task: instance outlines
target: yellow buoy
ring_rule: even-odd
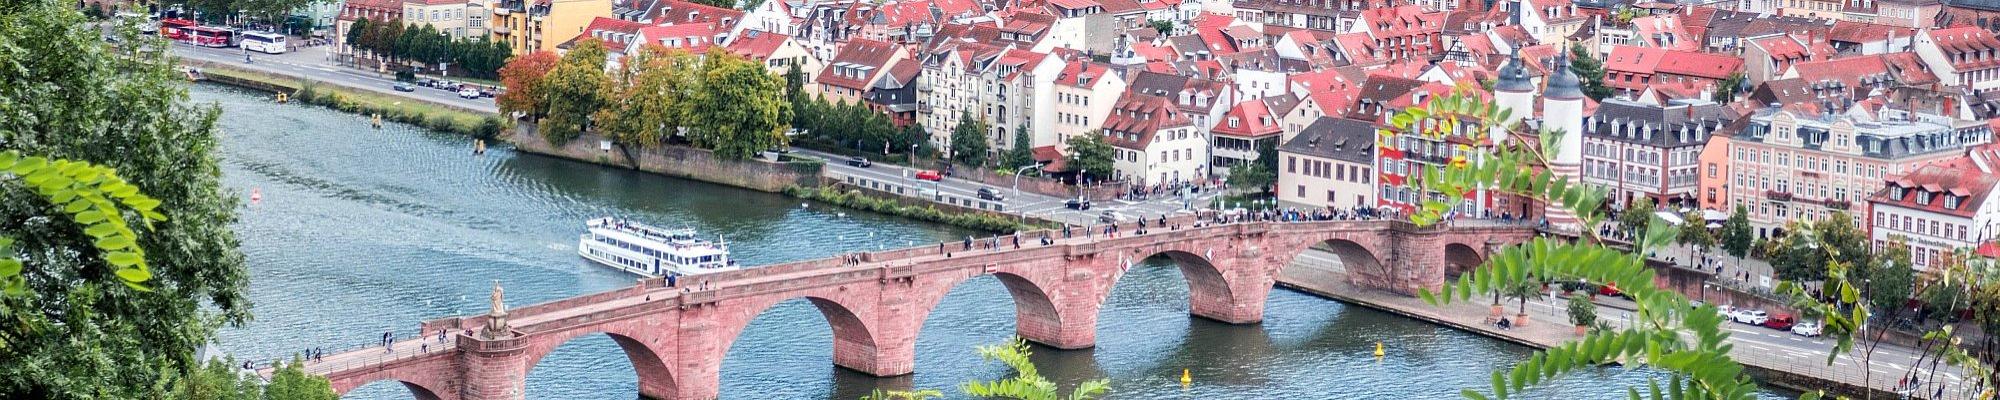
[[[279,92],[276,96],[276,103],[285,103],[288,101],[288,97],[287,93]]]
[[[373,115],[372,123],[374,128],[381,129],[382,121],[381,114],[378,113]]]
[[[1380,358],[1385,356],[1385,352],[1383,344],[1380,342],[1376,342],[1375,349],[1373,353],[1375,357]]]
[[[1188,369],[1184,369],[1182,377],[1181,376],[1180,381],[1183,386],[1189,386],[1192,382],[1191,373]]]

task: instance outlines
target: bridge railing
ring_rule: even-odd
[[[329,351],[322,357],[325,361],[305,360],[305,370],[309,373],[324,375],[335,372],[347,371],[417,358],[430,356],[436,353],[450,351],[455,348],[458,340],[457,334],[448,334],[443,342],[438,340],[436,335],[418,335],[394,337],[394,346],[386,347],[379,344],[352,347],[338,351]]]

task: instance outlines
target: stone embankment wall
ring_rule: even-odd
[[[817,187],[821,185],[821,172],[823,164],[815,162],[774,162],[756,159],[738,161],[721,159],[708,150],[676,146],[668,146],[652,149],[618,146],[594,134],[585,134],[561,146],[554,145],[538,134],[534,125],[526,122],[517,122],[516,127],[501,138],[511,143],[520,151],[612,166],[634,169],[671,176],[770,192],[780,192],[788,186]]]

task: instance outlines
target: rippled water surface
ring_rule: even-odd
[[[387,330],[409,335],[420,320],[482,311],[493,280],[504,283],[510,305],[529,304],[630,285],[636,277],[587,263],[574,254],[584,219],[612,214],[668,226],[687,226],[728,239],[737,258],[750,266],[825,256],[840,252],[964,238],[966,230],[847,210],[830,209],[775,195],[493,149],[483,156],[472,156],[468,139],[392,124],[376,131],[362,118],[304,106],[273,104],[247,91],[196,85],[195,99],[222,105],[225,182],[240,195],[259,190],[262,200],[245,208],[237,228],[251,269],[256,321],[222,333],[221,346],[236,356],[267,360],[316,346],[341,348],[371,343]],[[1185,281],[1163,258],[1135,267],[1115,288],[1099,319],[1097,348],[1078,351],[1036,350],[1043,372],[1068,385],[1087,379],[1110,378],[1118,399],[1451,399],[1460,388],[1484,385],[1488,372],[1527,357],[1526,348],[1303,294],[1274,289],[1262,325],[1235,326],[1188,317]],[[954,288],[927,320],[918,340],[915,375],[881,380],[832,366],[830,329],[817,310],[803,299],[784,302],[757,317],[734,344],[722,366],[722,396],[731,399],[853,399],[878,386],[939,388],[957,397],[958,382],[1004,377],[1005,369],[974,356],[973,346],[1001,342],[1013,334],[1014,305],[997,278],[979,277]],[[529,399],[628,399],[636,397],[636,378],[626,357],[607,336],[587,336],[563,345],[530,370],[525,390]],[[1622,397],[1622,388],[1657,374],[1608,367],[1578,374],[1532,392],[1530,398],[1572,399]],[[395,382],[375,382],[348,394],[349,399],[407,399],[410,392]],[[1393,355],[1379,361],[1369,354],[1376,341],[1388,343]],[[1177,381],[1184,368],[1197,378],[1186,390]]]

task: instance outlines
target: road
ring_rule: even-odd
[[[244,63],[244,51],[239,48],[208,48],[174,42],[172,54],[186,59],[225,64],[240,68],[280,75],[297,77],[391,95],[462,107],[476,111],[498,113],[497,106],[491,98],[467,99],[458,97],[455,92],[419,86],[415,92],[399,92],[392,89],[395,82],[392,75],[334,65],[329,53],[331,46],[296,47],[291,52],[275,55],[251,52],[252,63]]]
[[[1092,199],[1092,207],[1089,211],[1068,209],[1065,204],[1068,198],[1051,196],[1025,191],[1017,192],[1010,187],[996,187],[973,181],[949,177],[935,183],[914,179],[914,169],[901,165],[877,164],[870,167],[851,166],[846,161],[849,157],[807,149],[793,149],[794,154],[825,159],[828,175],[865,177],[874,180],[932,189],[947,194],[976,200],[979,188],[993,188],[1001,192],[1007,211],[1015,213],[1025,213],[1032,217],[1081,225],[1096,223],[1104,211],[1115,211],[1130,218],[1143,216],[1148,218],[1192,212],[1184,210],[1180,197],[1171,196],[1143,201],[1133,201],[1113,199]],[[1188,202],[1198,208],[1219,193],[1213,191],[1193,196]]]

